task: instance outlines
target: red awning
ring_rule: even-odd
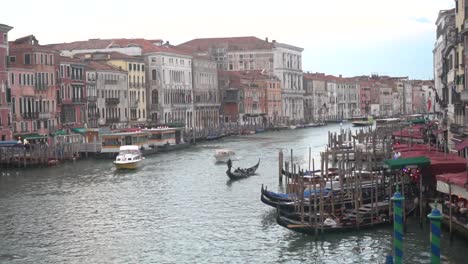
[[[438,175],[436,176],[437,180],[445,182],[450,184],[454,184],[463,188],[468,187],[464,185],[468,182],[468,174],[465,170],[464,172],[454,173],[449,173]]]
[[[463,149],[468,147],[468,139],[464,139],[464,140],[456,144],[454,148],[455,150],[459,151],[463,150]]]

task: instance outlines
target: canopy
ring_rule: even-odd
[[[67,132],[63,130],[59,130],[57,131],[56,131],[52,133],[51,132],[51,136],[66,135],[67,133]]]
[[[0,147],[14,147],[23,146],[23,144],[21,144],[16,141],[0,141]]]
[[[425,124],[426,120],[424,119],[414,119],[409,121],[413,124]]]
[[[455,145],[454,149],[458,151],[464,150],[463,149],[468,147],[468,139],[464,139],[463,141]]]
[[[74,131],[72,132],[83,134],[87,132],[87,128],[72,128],[71,131]]]
[[[47,139],[48,137],[49,136],[40,135],[37,133],[30,133],[32,134],[17,135],[15,138],[21,137],[22,140],[26,139],[29,140],[43,139]]]
[[[468,183],[468,172],[464,171],[465,172],[453,173],[449,173],[438,175],[436,176],[437,180],[442,181],[448,183],[457,185],[461,187],[465,187],[465,184]]]
[[[401,169],[410,165],[415,165],[419,167],[422,167],[429,166],[431,162],[430,161],[427,157],[421,156],[419,157],[405,158],[393,159],[385,160],[384,163],[391,169]]]

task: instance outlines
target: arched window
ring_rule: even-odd
[[[156,80],[156,71],[154,68],[152,71],[152,80]]]
[[[158,96],[158,92],[157,90],[153,90],[152,93],[151,100],[152,104],[158,104],[158,100],[159,100]]]

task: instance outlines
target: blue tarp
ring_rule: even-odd
[[[21,147],[24,145],[20,143],[19,143],[16,141],[0,141],[0,147]]]

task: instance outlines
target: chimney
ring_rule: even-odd
[[[272,40],[272,43],[276,43],[276,40]]]
[[[266,37],[265,40],[268,44],[268,37]]]
[[[340,73],[339,78],[342,78],[342,75]]]

